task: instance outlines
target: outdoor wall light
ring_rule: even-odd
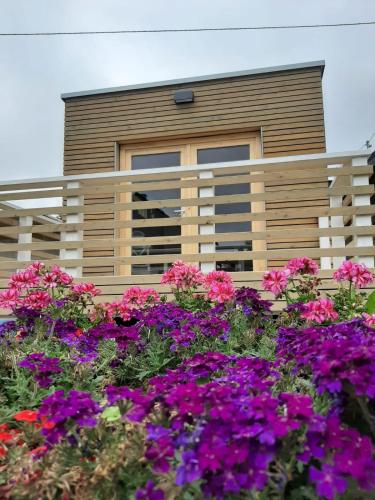
[[[194,102],[194,95],[193,91],[189,90],[178,90],[174,92],[173,97],[175,104],[179,104],[190,103]]]

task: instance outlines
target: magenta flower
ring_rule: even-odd
[[[82,295],[86,294],[91,296],[93,297],[98,295],[101,294],[101,290],[94,285],[96,284],[90,283],[79,283],[71,285],[71,289],[72,293],[76,295]]]
[[[347,481],[339,474],[335,470],[331,465],[324,464],[320,470],[313,466],[310,467],[309,472],[310,478],[316,485],[316,490],[319,495],[320,496],[328,500],[333,500],[337,494],[341,494],[344,493],[347,487]]]
[[[309,321],[317,323],[322,323],[327,321],[336,320],[339,318],[338,313],[334,309],[334,305],[332,301],[328,299],[318,299],[320,300],[311,301],[305,304],[302,311],[301,316]]]
[[[373,282],[374,281],[374,277],[367,267],[363,264],[358,263],[351,261],[344,261],[341,265],[333,274],[333,279],[339,282],[342,281],[348,281],[354,284],[355,287],[360,289]]]
[[[209,289],[208,294],[207,293],[208,298],[214,302],[222,303],[227,302],[233,299],[235,294],[235,289],[232,283],[224,282],[212,282]]]
[[[0,308],[7,309],[15,309],[15,308],[20,306],[20,295],[18,290],[14,288],[8,288],[0,293]]]
[[[203,284],[203,275],[199,269],[195,266],[186,264],[180,260],[173,263],[171,267],[163,274],[161,280],[161,284],[168,284],[180,290],[187,290],[198,286]]]
[[[289,261],[285,267],[285,269],[289,271],[291,276],[294,276],[300,274],[306,274],[315,275],[319,273],[319,268],[316,262],[308,257],[294,258]]]
[[[135,499],[138,500],[164,500],[165,496],[163,491],[161,489],[157,488],[156,487],[153,481],[149,480],[143,488],[139,488],[136,492],[135,495]]]
[[[364,319],[364,323],[368,326],[371,327],[375,327],[375,314],[371,314],[365,313],[363,315]]]
[[[264,289],[273,293],[277,297],[281,295],[286,289],[288,284],[288,273],[284,270],[272,270],[264,273],[263,278],[262,284]]]
[[[160,301],[160,297],[158,293],[154,289],[150,288],[142,288],[137,286],[133,286],[126,290],[123,295],[123,303],[130,308],[136,307],[141,309],[147,305],[152,305]]]

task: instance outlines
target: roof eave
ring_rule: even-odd
[[[168,86],[188,84],[198,82],[231,78],[277,72],[290,71],[318,67],[321,69],[321,75],[323,75],[326,61],[322,60],[308,62],[300,63],[247,70],[207,75],[177,79],[144,83],[124,86],[95,89],[66,93],[61,93],[61,99],[63,100],[88,96],[95,95],[146,89],[162,87]]]

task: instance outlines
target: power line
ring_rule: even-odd
[[[326,24],[289,25],[269,26],[253,26],[231,27],[210,27],[163,29],[140,29],[118,30],[94,31],[39,32],[25,32],[19,33],[9,32],[0,33],[0,36],[16,37],[23,36],[55,36],[78,35],[93,35],[116,34],[137,34],[160,33],[174,33],[197,32],[212,32],[235,31],[268,30],[306,29],[315,28],[357,27],[358,26],[375,25],[375,21],[368,21],[366,22],[338,23]]]

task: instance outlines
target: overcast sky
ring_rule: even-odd
[[[279,31],[85,36],[69,37],[11,38],[0,37],[0,179],[10,179],[62,175],[64,105],[59,94],[65,92],[247,69],[325,59],[326,67],[323,81],[328,152],[359,149],[375,130],[375,26]],[[96,0],[0,0],[0,32],[168,28],[331,23],[375,20],[375,0]]]

